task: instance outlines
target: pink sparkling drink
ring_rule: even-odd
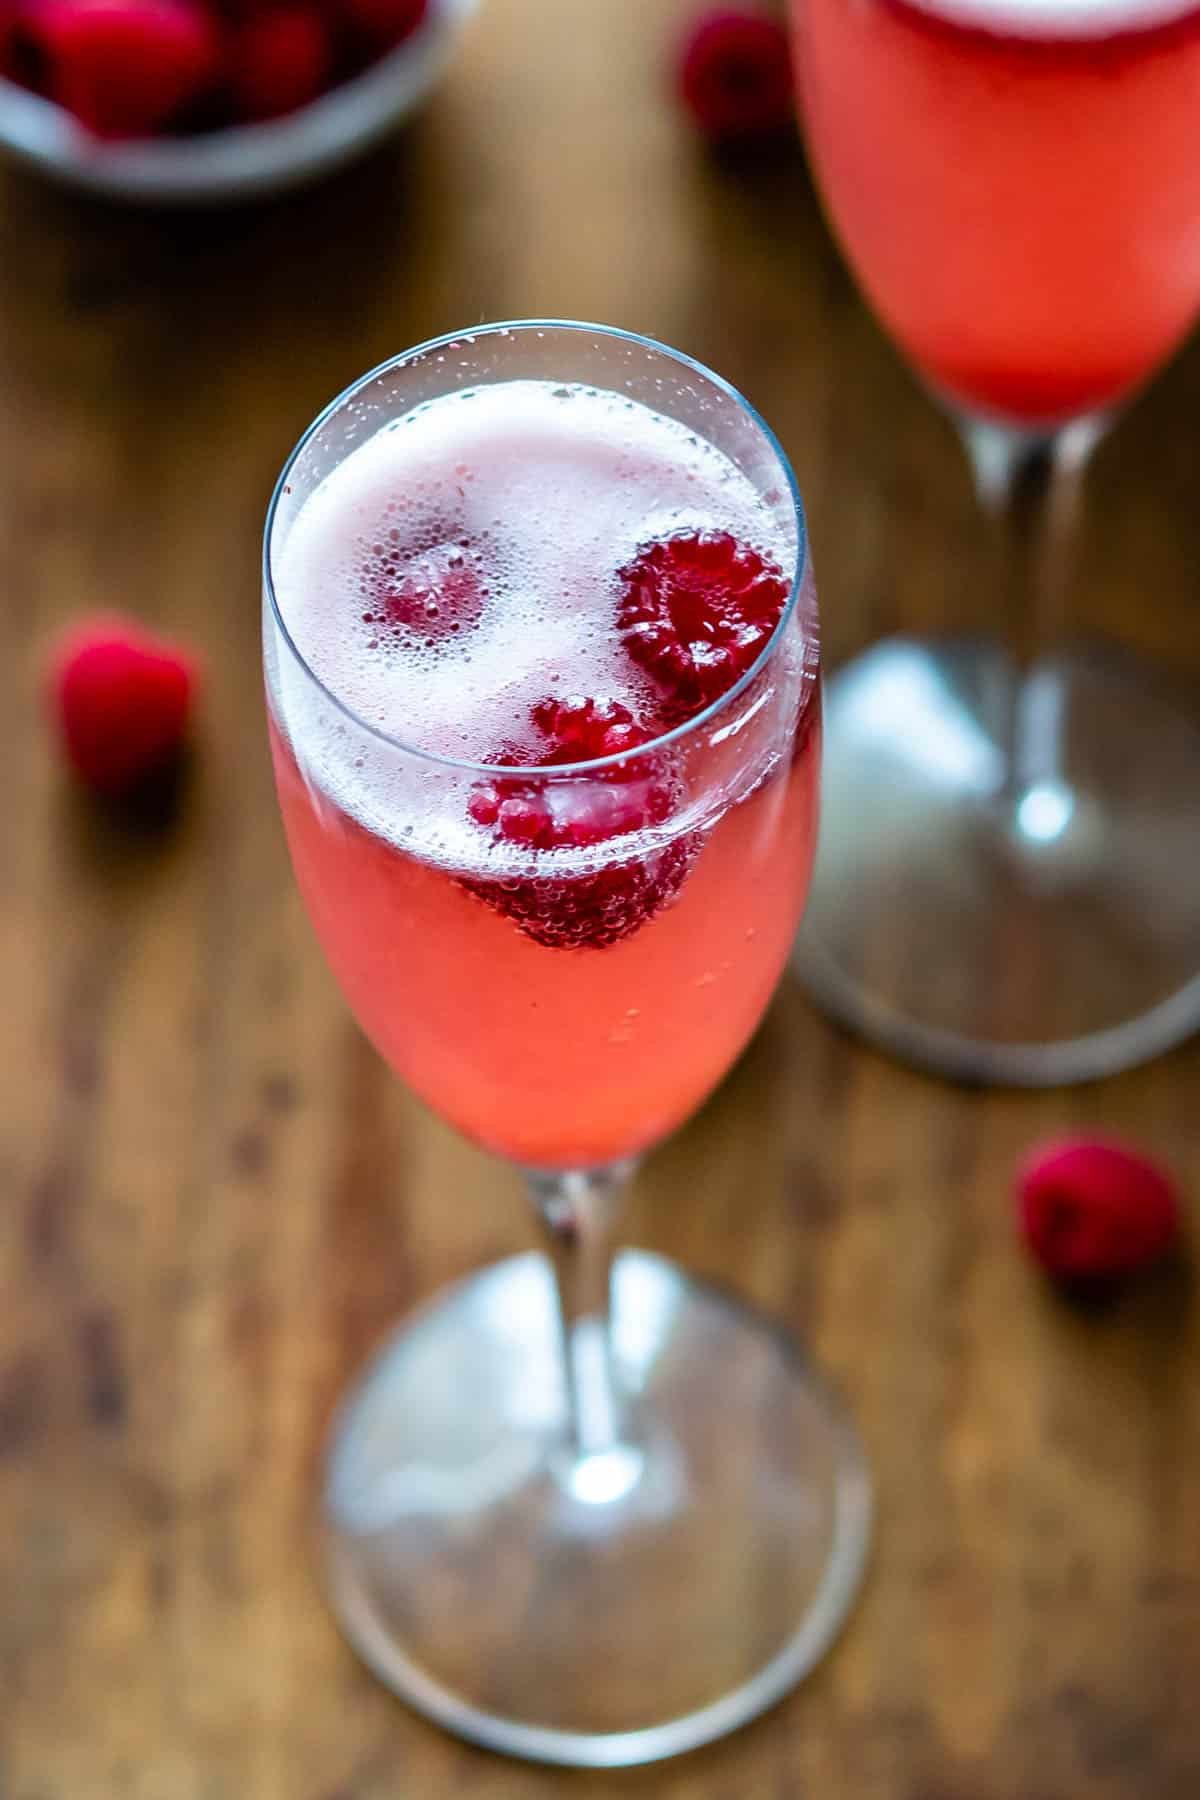
[[[1024,424],[1051,425],[1108,408],[1149,376],[1189,329],[1200,303],[1200,10],[1131,0],[926,0],[793,0],[801,97],[815,170],[847,256],[884,323],[933,386],[969,410]]]
[[[615,392],[521,379],[438,396],[355,445],[308,494],[282,498],[272,569],[281,633],[268,623],[267,679],[272,743],[282,810],[299,886],[329,961],[362,1026],[405,1082],[467,1137],[528,1167],[579,1169],[625,1157],[662,1138],[701,1103],[749,1039],[781,974],[805,897],[815,842],[819,741],[815,611],[807,565],[796,606],[782,606],[802,554],[787,493],[761,490],[704,435]],[[736,544],[736,567],[776,571],[783,624],[761,668],[730,666],[733,687],[702,718],[682,718],[619,624],[629,571],[650,543],[717,568]]]

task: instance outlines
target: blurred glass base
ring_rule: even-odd
[[[491,1748],[539,1760],[599,1767],[646,1762],[691,1748],[732,1730],[783,1696],[826,1650],[859,1586],[869,1532],[869,1485],[858,1441],[844,1414],[786,1333],[656,1257],[626,1251],[614,1273],[614,1371],[627,1408],[624,1444],[573,1464],[563,1451],[564,1408],[553,1284],[547,1263],[534,1253],[500,1263],[436,1299],[390,1341],[348,1403],[332,1438],[324,1521],[333,1603],[349,1638],[384,1682],[447,1728]]]
[[[906,1061],[967,1080],[1035,1086],[1087,1081],[1145,1061],[1187,1036],[1200,1024],[1200,732],[1161,695],[1132,659],[1062,654],[1038,663],[1019,688],[1018,766],[1011,769],[1005,748],[1013,705],[1014,669],[1000,644],[891,638],[841,669],[827,687],[823,814],[816,870],[794,966],[818,1002],[841,1021]]]

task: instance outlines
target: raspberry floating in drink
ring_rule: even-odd
[[[604,948],[637,929],[674,896],[687,871],[696,842],[686,834],[668,842],[647,845],[636,858],[606,858],[602,866],[549,868],[505,881],[468,882],[469,890],[501,911],[541,943],[555,947]],[[547,782],[526,768],[511,777],[498,773],[474,786],[468,808],[473,822],[492,831],[496,840],[538,851],[577,850],[612,845],[625,836],[665,823],[672,809],[672,790],[660,757],[636,758],[600,770],[586,783]],[[545,700],[532,709],[532,720],[548,741],[539,765],[548,768],[622,755],[650,742],[652,736],[620,702],[579,698],[566,701]]]
[[[756,661],[775,630],[787,601],[788,586],[777,563],[726,531],[709,529],[679,532],[647,544],[618,572],[622,590],[617,622],[628,653],[660,681],[669,696],[675,717],[684,717],[711,702],[736,683]]]
[[[600,702],[586,697],[567,700],[545,699],[532,708],[532,720],[550,741],[551,747],[543,760],[547,764],[594,761],[616,756],[633,750],[650,741],[654,733],[634,718],[628,707],[615,700]]]
[[[366,623],[408,635],[415,642],[432,645],[476,626],[482,615],[485,597],[478,569],[460,545],[443,544],[413,556],[394,579],[384,582],[374,611],[363,616]]]
[[[670,810],[669,786],[654,771],[630,762],[597,771],[589,785],[573,790],[564,783],[554,786],[526,768],[511,776],[497,773],[473,787],[468,811],[476,824],[494,828],[497,838],[542,849],[589,846],[662,821]],[[532,722],[548,741],[533,767],[552,768],[623,755],[650,741],[652,734],[637,723],[622,703],[578,699],[562,702],[547,699],[531,708]]]

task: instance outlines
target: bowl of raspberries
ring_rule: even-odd
[[[331,169],[382,136],[418,105],[440,75],[475,0],[0,0],[0,145],[46,172],[110,197],[163,204],[209,203],[279,191]]]

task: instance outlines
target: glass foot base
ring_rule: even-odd
[[[787,1334],[654,1256],[626,1251],[617,1261],[614,1283],[614,1367],[630,1411],[630,1450],[569,1463],[562,1453],[564,1405],[549,1265],[533,1253],[502,1262],[439,1297],[389,1340],[334,1428],[323,1516],[333,1604],[349,1638],[383,1682],[445,1727],[490,1748],[544,1761],[600,1767],[640,1763],[687,1750],[734,1729],[779,1699],[820,1657],[838,1630],[860,1581],[869,1531],[869,1484],[857,1438],[846,1417]]]
[[[1030,779],[1014,800],[1007,789],[998,723],[1010,674],[1000,646],[891,639],[854,660],[827,686],[824,820],[809,906],[797,946],[796,967],[818,1002],[843,1022],[907,1060],[957,1078],[1032,1086],[1089,1080],[1150,1059],[1200,1025],[1200,732],[1124,665],[1075,655],[1048,659],[1032,676],[1034,709],[1052,710],[1060,754],[1054,779]]]

